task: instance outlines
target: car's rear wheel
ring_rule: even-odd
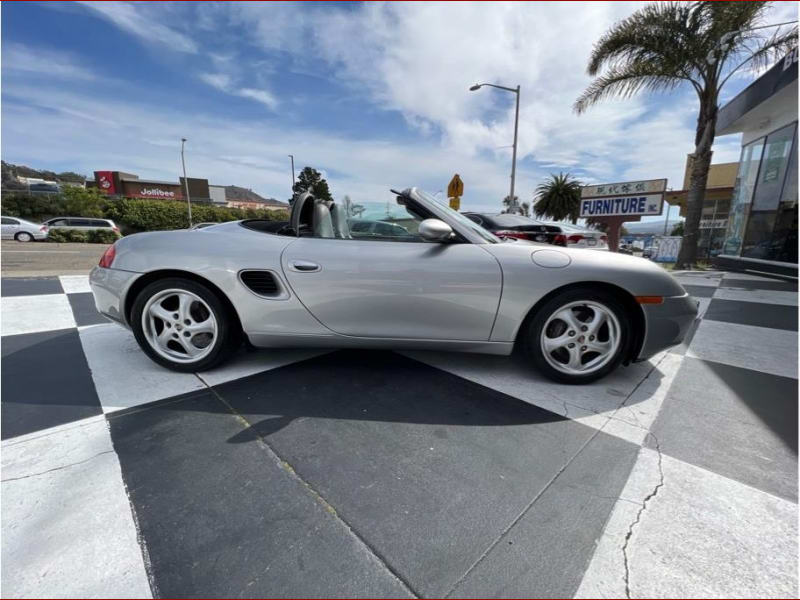
[[[34,241],[33,235],[27,232],[19,232],[15,235],[14,239],[19,242],[30,242]]]
[[[149,284],[136,297],[132,309],[130,322],[137,341],[145,353],[158,364],[176,371],[191,372],[207,370],[224,362],[234,351],[240,339],[236,324],[220,298],[209,288],[195,281],[179,278],[166,278]]]
[[[631,322],[622,303],[612,294],[602,290],[593,290],[589,288],[574,288],[557,295],[540,307],[527,324],[524,340],[526,354],[539,370],[549,378],[564,383],[579,384],[594,381],[613,371],[621,362],[631,334]]]

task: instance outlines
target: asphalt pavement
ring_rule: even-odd
[[[108,244],[72,243],[30,242],[26,243],[4,240],[1,244],[0,253],[2,257],[0,264],[0,270],[5,277],[77,275],[85,275],[96,265]]]
[[[144,357],[129,332],[96,314],[85,276],[2,279],[2,583],[6,597],[287,597],[797,597],[797,284],[738,274],[696,273],[677,276],[700,301],[701,315],[686,343],[588,386],[563,386],[542,378],[521,359],[449,353],[277,350],[240,353],[231,364],[207,373],[178,374],[160,368]]]

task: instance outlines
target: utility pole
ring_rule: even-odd
[[[288,157],[290,157],[291,161],[292,181],[292,190],[293,190],[295,183],[295,175],[294,162],[294,158],[292,154],[289,154]]]
[[[193,227],[192,226],[192,213],[191,202],[188,185],[188,180],[186,175],[186,171],[184,155],[184,147],[187,140],[186,138],[181,138],[181,158],[183,170],[183,175],[185,191],[187,199],[188,212],[189,228]]]

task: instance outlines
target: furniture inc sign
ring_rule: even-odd
[[[590,217],[597,218],[616,216],[624,216],[635,217],[659,215],[662,213],[664,196],[667,180],[663,179],[648,180],[586,186],[581,188],[580,218]]]

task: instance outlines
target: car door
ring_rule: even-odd
[[[423,241],[415,229],[425,215],[407,213],[404,207],[383,202],[373,206],[368,203],[359,203],[358,229],[364,233],[351,232],[351,238],[300,237],[287,246],[282,255],[283,272],[291,288],[305,306],[323,325],[340,334],[363,337],[444,340],[465,340],[484,341],[489,339],[499,303],[502,283],[500,267],[494,257],[477,245],[466,242],[440,243]],[[398,225],[383,236],[364,231],[363,221],[369,218]]]
[[[19,222],[15,219],[7,217],[2,217],[1,224],[1,234],[3,239],[13,239],[15,234],[19,229]]]

